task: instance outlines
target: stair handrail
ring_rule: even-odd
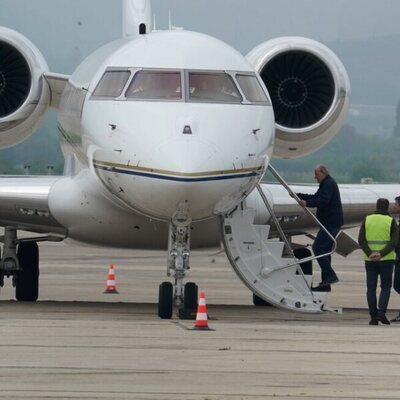
[[[260,195],[270,214],[274,221],[279,233],[293,255],[298,261],[294,263],[290,263],[284,266],[279,266],[270,271],[267,275],[276,271],[294,266],[299,264],[299,260],[301,264],[302,263],[315,260],[327,256],[332,255],[335,251],[337,246],[337,242],[336,240],[325,227],[311,211],[305,206],[301,205],[301,199],[297,195],[284,180],[271,164],[269,164],[268,169],[287,191],[291,197],[295,199],[299,205],[320,227],[331,239],[333,243],[332,251],[319,255],[315,255],[308,257],[300,259],[294,256],[292,248],[274,212],[269,203],[267,198],[262,190],[261,185],[257,183],[257,188]]]

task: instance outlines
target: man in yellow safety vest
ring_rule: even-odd
[[[391,290],[394,261],[396,257],[394,250],[398,241],[398,226],[394,218],[388,214],[389,204],[389,200],[381,198],[377,200],[375,213],[367,216],[364,220],[360,229],[358,241],[364,254],[367,283],[367,300],[371,319],[369,325],[378,325],[380,322],[384,324],[390,324],[390,321],[385,317]],[[376,293],[378,276],[380,276],[381,290],[378,304]]]

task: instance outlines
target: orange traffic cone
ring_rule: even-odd
[[[201,330],[211,330],[208,325],[207,307],[206,306],[205,294],[206,293],[202,292],[200,294],[197,311],[196,320],[194,324],[194,328],[192,329]]]
[[[107,277],[106,288],[104,292],[104,293],[109,294],[116,294],[120,293],[117,291],[116,285],[114,268],[115,268],[113,264],[110,264],[109,266],[108,279]]]

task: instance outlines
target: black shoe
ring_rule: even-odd
[[[372,318],[369,323],[369,325],[379,325],[378,320],[379,319],[373,318]]]
[[[322,281],[318,286],[314,287],[311,288],[312,291],[317,292],[331,292],[331,286],[329,285],[322,285]]]
[[[396,317],[390,320],[390,322],[394,322],[396,323],[400,322],[400,312]]]
[[[319,287],[330,286],[332,284],[334,284],[340,281],[339,280],[336,276],[333,277],[327,278],[326,280],[322,281],[319,285]]]
[[[378,317],[378,321],[382,323],[382,324],[389,325],[390,325],[390,322],[384,314],[379,316]]]
[[[329,277],[325,279],[325,282],[328,284],[333,284],[339,282],[339,280],[336,274],[334,272],[333,274],[328,276]]]

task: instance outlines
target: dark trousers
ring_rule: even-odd
[[[395,291],[399,294],[400,294],[400,260],[396,259],[395,262],[394,274],[393,287]]]
[[[371,318],[375,318],[386,313],[387,307],[389,302],[392,280],[394,261],[390,260],[382,261],[377,262],[369,261],[365,261],[367,292],[367,301]],[[379,297],[379,302],[377,305],[377,295],[376,297],[378,275],[380,278],[380,283],[381,291]]]
[[[333,242],[332,240],[323,229],[320,229],[313,244],[312,248],[315,255],[319,255],[327,253],[331,251],[333,246]],[[331,266],[331,255],[322,257],[317,260],[321,269],[321,281],[325,281],[328,277],[337,276]],[[330,234],[335,238],[339,231],[340,231],[340,227],[325,227]]]

